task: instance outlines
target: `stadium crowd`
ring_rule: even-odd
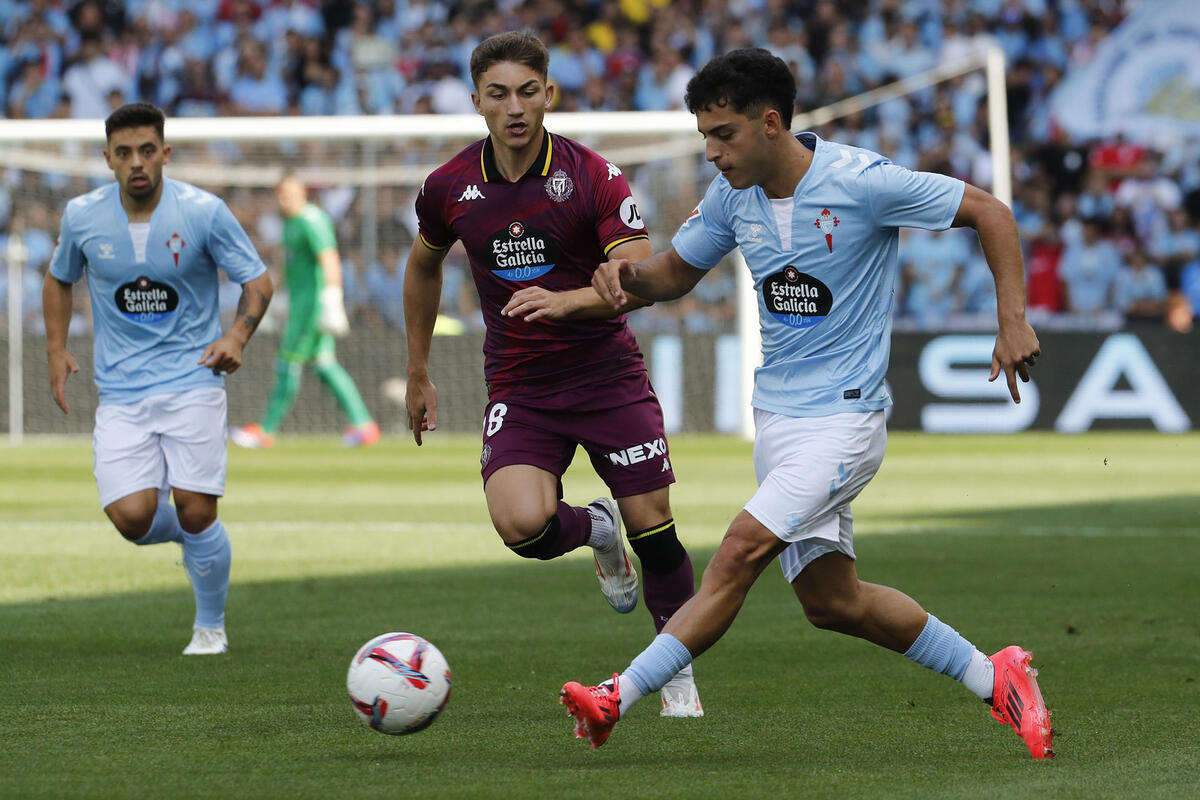
[[[1065,74],[1093,59],[1098,43],[1136,7],[1134,0],[625,0],[503,0],[497,3],[441,0],[261,0],[0,0],[0,88],[7,118],[103,118],[120,103],[143,98],[175,116],[473,113],[467,59],[482,37],[513,28],[534,29],[550,47],[557,111],[679,109],[692,72],[713,55],[740,46],[764,46],[790,63],[799,80],[798,110],[808,110],[1000,45],[1007,57],[1009,128],[1013,158],[1014,208],[1026,251],[1029,305],[1035,325],[1105,329],[1148,322],[1188,331],[1200,295],[1200,142],[1181,139],[1160,150],[1124,140],[1074,141],[1049,115],[1049,96]],[[906,166],[951,174],[987,188],[992,184],[983,77],[976,71],[823,126],[822,137],[873,149]],[[971,235],[913,231],[903,238],[898,325],[919,328],[991,324],[991,276]],[[333,192],[319,198],[339,226],[347,271],[347,300],[359,321],[371,327],[402,327],[401,288],[404,257],[414,234],[412,214],[396,212],[396,235],[381,235],[373,264],[362,264],[355,198]],[[27,263],[24,308],[30,322],[40,319],[40,280],[52,250],[62,201],[81,190],[79,179],[60,180],[7,163],[0,179],[0,261],[7,256],[10,224],[19,212]],[[727,270],[705,281],[686,302],[647,312],[641,328],[730,331],[734,318],[733,277]],[[267,186],[256,192],[223,194],[271,264],[280,226]],[[450,260],[442,313],[466,330],[480,325],[464,260]],[[391,191],[379,203],[411,204],[410,194]],[[0,270],[0,295],[6,294],[6,270]]]

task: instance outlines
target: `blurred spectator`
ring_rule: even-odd
[[[959,63],[997,43],[1006,51],[1015,213],[1025,248],[1030,308],[1084,312],[1084,323],[1123,308],[1136,276],[1160,272],[1168,286],[1167,319],[1176,330],[1192,323],[1187,298],[1200,280],[1200,136],[1181,136],[1156,148],[1117,135],[1097,142],[1073,139],[1047,114],[1047,98],[1068,70],[1090,61],[1105,36],[1137,4],[1086,0],[854,0],[740,0],[726,4],[708,0],[506,0],[494,3],[425,0],[0,0],[0,87],[7,117],[105,117],[113,103],[142,98],[163,105],[170,115],[473,113],[467,58],[483,37],[518,26],[536,30],[552,50],[551,78],[558,87],[558,111],[596,111],[679,108],[688,77],[713,55],[741,46],[765,46],[789,63],[798,81],[797,108],[807,111],[941,64]],[[824,137],[882,152],[900,165],[949,173],[987,188],[992,180],[984,76],[976,70],[835,121],[818,130]],[[947,272],[940,235],[905,238],[902,311],[921,324],[944,324],[957,311],[986,311],[991,276],[973,244],[960,249]],[[648,209],[658,200],[660,216],[685,215],[696,199],[685,186],[707,182],[712,168],[702,163],[672,171],[636,162],[622,164]],[[270,163],[354,165],[354,151],[334,142],[238,146],[223,141],[204,148],[211,157]],[[678,330],[722,329],[728,322],[722,284],[709,278],[714,288],[689,309],[647,309],[647,324]],[[13,207],[95,185],[85,175],[9,171],[1,181]],[[412,236],[381,196],[379,259],[383,265],[357,264],[362,286],[385,275]],[[420,151],[402,144],[380,154],[379,164],[421,165]],[[451,315],[469,322],[473,313],[453,290],[445,297]],[[259,221],[258,187],[242,206],[249,230]],[[341,224],[363,213],[355,191],[348,189]],[[1101,223],[1104,242],[1086,243],[1084,218]],[[1117,286],[1109,250],[1130,261]],[[371,310],[375,324],[390,324],[396,313]],[[57,226],[56,210],[43,224],[51,238]]]
[[[678,51],[666,44],[661,44],[655,47],[651,60],[640,68],[637,89],[634,95],[635,110],[683,110],[683,99],[688,83],[695,71],[686,65]]]
[[[88,33],[81,38],[79,52],[72,66],[67,69],[62,78],[63,89],[70,98],[72,118],[105,119],[110,112],[107,96],[114,91],[120,92],[125,98],[130,96],[130,79],[117,64],[104,55],[102,42],[98,34]]]
[[[175,107],[175,115],[182,117],[194,117],[215,116],[223,102],[222,96],[218,90],[209,64],[204,61],[193,59],[185,62],[184,68],[180,78]]]
[[[1153,321],[1161,324],[1164,318],[1168,293],[1166,282],[1160,268],[1150,261],[1144,250],[1136,249],[1127,255],[1124,266],[1119,271],[1115,286],[1115,297],[1117,308],[1124,313],[1127,322]]]
[[[557,85],[559,92],[581,94],[590,80],[603,77],[605,66],[603,55],[588,41],[585,30],[581,26],[575,25],[569,30],[564,41],[552,48],[549,69],[549,79]]]
[[[943,323],[951,314],[962,310],[964,303],[960,283],[970,252],[960,232],[932,231],[907,229],[900,251],[903,312],[915,318],[923,327],[935,327]]]
[[[1200,261],[1191,261],[1182,271],[1179,289],[1170,293],[1167,306],[1167,323],[1174,330],[1181,333],[1189,332],[1192,328],[1195,310],[1200,308]]]
[[[1081,241],[1067,245],[1062,254],[1059,265],[1059,275],[1063,283],[1066,309],[1080,315],[1095,315],[1112,307],[1114,285],[1121,266],[1121,259],[1116,247],[1101,238],[1100,222],[1093,218],[1084,220]]]
[[[1063,247],[1063,240],[1056,231],[1052,220],[1046,219],[1037,231],[1025,237],[1028,254],[1026,260],[1027,304],[1030,309],[1038,309],[1051,312],[1061,311],[1064,307],[1063,294],[1063,282],[1059,275],[1060,263]],[[994,290],[989,286],[990,296],[994,296]]]
[[[1104,173],[1100,171],[1092,171],[1087,174],[1084,189],[1077,201],[1079,216],[1083,218],[1107,218],[1111,215],[1115,206],[1112,195],[1108,187],[1108,182]]]
[[[1148,150],[1132,169],[1130,174],[1119,182],[1114,199],[1116,206],[1128,208],[1132,215],[1133,227],[1138,237],[1144,241],[1154,237],[1166,229],[1166,213],[1180,207],[1182,203],[1182,193],[1177,182],[1163,174],[1160,169],[1161,155],[1156,151]]]
[[[1178,285],[1183,268],[1200,257],[1200,235],[1185,209],[1178,208],[1171,211],[1167,217],[1167,228],[1163,233],[1152,238],[1149,244],[1150,253],[1161,265],[1170,285]]]
[[[40,61],[30,59],[20,64],[18,68],[19,76],[13,83],[7,95],[7,115],[12,118],[47,118],[51,116],[58,101],[60,89],[57,77],[47,75],[45,69]]]
[[[1097,143],[1091,150],[1089,156],[1089,168],[1106,181],[1109,189],[1115,191],[1121,180],[1138,175],[1138,168],[1146,156],[1146,149],[1139,144],[1127,142],[1123,134],[1117,134],[1114,139]]]
[[[257,41],[247,40],[242,44],[237,77],[230,88],[229,99],[234,114],[271,115],[284,113],[288,104],[288,94],[286,86],[279,76],[268,72],[265,47]]]

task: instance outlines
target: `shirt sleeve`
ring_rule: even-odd
[[[419,237],[424,244],[431,249],[440,251],[450,248],[458,238],[446,225],[443,212],[444,204],[441,193],[431,179],[422,184],[415,201]]]
[[[889,162],[874,164],[864,172],[869,203],[879,227],[912,227],[933,230],[945,230],[951,226],[961,204],[965,189],[964,181],[935,173],[913,171]]]
[[[208,251],[215,264],[226,273],[231,281],[238,284],[245,284],[266,272],[266,268],[247,235],[225,203],[218,199],[217,206],[209,225],[208,240]]]
[[[51,275],[62,282],[74,284],[81,278],[83,270],[86,265],[86,259],[79,244],[74,235],[71,224],[71,217],[74,204],[68,204],[63,213],[58,241],[51,257],[49,271]]]
[[[681,258],[691,266],[706,270],[715,267],[723,257],[737,246],[736,238],[725,213],[723,193],[718,177],[710,186],[700,203],[680,227],[672,240],[672,245]]]
[[[619,245],[629,241],[648,238],[645,222],[640,213],[624,175],[615,166],[597,157],[591,166],[597,235],[605,255]]]

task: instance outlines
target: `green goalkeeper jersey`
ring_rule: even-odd
[[[286,265],[286,283],[289,295],[290,310],[289,314],[293,322],[300,321],[307,325],[315,325],[319,312],[319,296],[324,284],[323,273],[317,257],[323,251],[337,246],[333,224],[328,215],[316,205],[308,203],[299,215],[285,219],[283,231]]]

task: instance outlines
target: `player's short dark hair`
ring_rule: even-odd
[[[153,104],[146,102],[133,102],[119,107],[108,116],[105,122],[106,139],[110,139],[114,131],[135,127],[150,126],[154,127],[160,139],[164,139],[165,117],[163,111]]]
[[[763,48],[741,48],[711,59],[688,82],[685,97],[686,108],[693,113],[715,106],[722,107],[728,106],[738,113],[751,117],[769,107],[777,110],[786,129],[791,127],[797,89],[795,79],[790,69],[784,61]]]
[[[473,84],[477,89],[482,74],[497,63],[508,62],[515,62],[529,67],[545,80],[548,74],[549,52],[541,40],[536,36],[525,31],[510,31],[489,37],[481,42],[473,51],[470,61],[470,70]]]

